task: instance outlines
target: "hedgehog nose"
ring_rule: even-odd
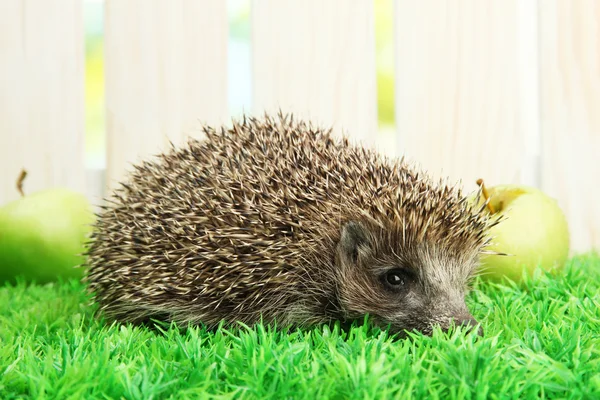
[[[467,331],[471,331],[478,323],[474,318],[469,316],[470,317],[463,318],[458,321],[457,320],[457,325],[467,329]],[[477,334],[480,336],[483,336],[483,330],[481,326],[479,326],[477,330]]]

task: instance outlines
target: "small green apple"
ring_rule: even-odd
[[[28,281],[43,283],[56,280],[60,276],[66,278],[82,277],[82,268],[74,268],[83,262],[81,254],[84,249],[84,243],[95,219],[90,203],[84,195],[67,189],[56,188],[41,191],[28,195],[7,204],[0,209],[0,282],[14,281],[16,276],[22,276]]]
[[[493,252],[504,253],[508,255],[492,254],[484,254],[481,259],[482,273],[482,278],[499,281],[506,277],[516,282],[520,282],[524,271],[531,277],[537,267],[550,272],[557,272],[562,268],[568,256],[570,243],[568,226],[565,216],[556,201],[538,189],[526,186],[512,185],[500,185],[486,189],[481,180],[479,180],[483,190],[482,203],[489,197],[488,211],[502,216],[502,220],[489,231],[493,242],[487,249]]]

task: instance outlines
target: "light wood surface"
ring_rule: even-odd
[[[189,136],[198,136],[202,124],[221,124],[227,122],[227,43],[228,27],[226,2],[221,0],[174,0],[170,1],[146,0],[106,0],[105,17],[105,48],[107,116],[107,170],[106,183],[109,188],[114,187],[134,163],[166,149],[169,141],[179,145]]]
[[[337,131],[368,145],[375,144],[377,129],[374,14],[372,0],[256,0],[252,1],[253,103],[254,112],[261,114],[266,111],[274,112],[280,109],[310,119],[323,126],[334,125]]]
[[[568,216],[574,252],[600,247],[600,212],[597,206],[600,142],[600,3],[592,0],[494,0],[484,1],[394,0],[395,82],[396,137],[397,155],[406,155],[435,176],[461,180],[465,190],[475,189],[475,179],[484,178],[487,184],[520,183],[539,187],[555,198]],[[200,125],[229,123],[227,46],[228,30],[227,2],[220,0],[105,0],[105,67],[107,135],[107,169],[84,170],[84,32],[81,0],[3,0],[0,6],[0,204],[19,197],[14,184],[22,167],[30,172],[24,187],[27,193],[54,186],[65,186],[91,194],[97,201],[104,193],[102,186],[114,187],[132,164],[164,150],[170,141],[180,145],[188,135],[200,136]],[[374,0],[251,0],[252,85],[253,103],[249,113],[288,111],[326,126],[333,124],[338,132],[369,145],[376,145],[377,131]]]
[[[542,188],[556,199],[567,214],[572,238],[572,248],[576,251],[585,251],[593,247],[600,249],[600,211],[598,199],[600,192],[600,2],[576,0],[570,1],[545,0],[540,15],[541,105],[542,129],[544,133],[542,151]]]
[[[504,1],[481,1],[395,0],[396,76],[396,120],[398,136],[398,153],[418,163],[436,177],[448,177],[453,181],[461,180],[466,189],[476,189],[475,181],[481,177],[490,185],[509,183],[537,184],[536,166],[538,162],[539,146],[537,75],[537,19],[535,2]]]
[[[76,0],[2,0],[0,4],[0,205],[19,197],[15,183],[21,169],[25,168],[28,172],[24,187],[26,193],[58,186],[84,191],[84,78],[83,74],[84,56],[82,1]]]

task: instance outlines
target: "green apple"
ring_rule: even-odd
[[[64,278],[81,277],[83,268],[74,268],[83,262],[81,255],[85,241],[95,218],[90,203],[84,195],[64,188],[54,188],[27,195],[0,208],[0,282],[13,282],[17,276],[22,276],[28,281],[43,283],[56,280],[59,276]]]
[[[568,257],[570,244],[568,226],[565,216],[556,201],[538,189],[526,186],[512,185],[500,185],[486,189],[480,179],[484,196],[479,200],[483,203],[489,197],[488,212],[500,214],[502,219],[497,225],[491,228],[490,233],[493,242],[487,249],[493,252],[504,253],[508,255],[492,254],[484,254],[481,259],[482,267],[482,278],[499,281],[506,277],[516,282],[520,282],[524,271],[531,277],[536,267],[554,273],[560,270]]]

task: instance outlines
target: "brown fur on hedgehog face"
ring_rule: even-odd
[[[348,319],[359,319],[366,314],[370,315],[372,321],[381,326],[390,326],[395,331],[420,331],[427,334],[437,325],[446,331],[452,324],[473,326],[477,323],[468,310],[464,301],[468,283],[477,264],[477,254],[444,254],[445,250],[438,245],[424,243],[403,248],[400,237],[389,233],[399,229],[381,227],[362,222],[350,221],[343,227],[337,248],[336,269],[339,273],[338,300]]]

